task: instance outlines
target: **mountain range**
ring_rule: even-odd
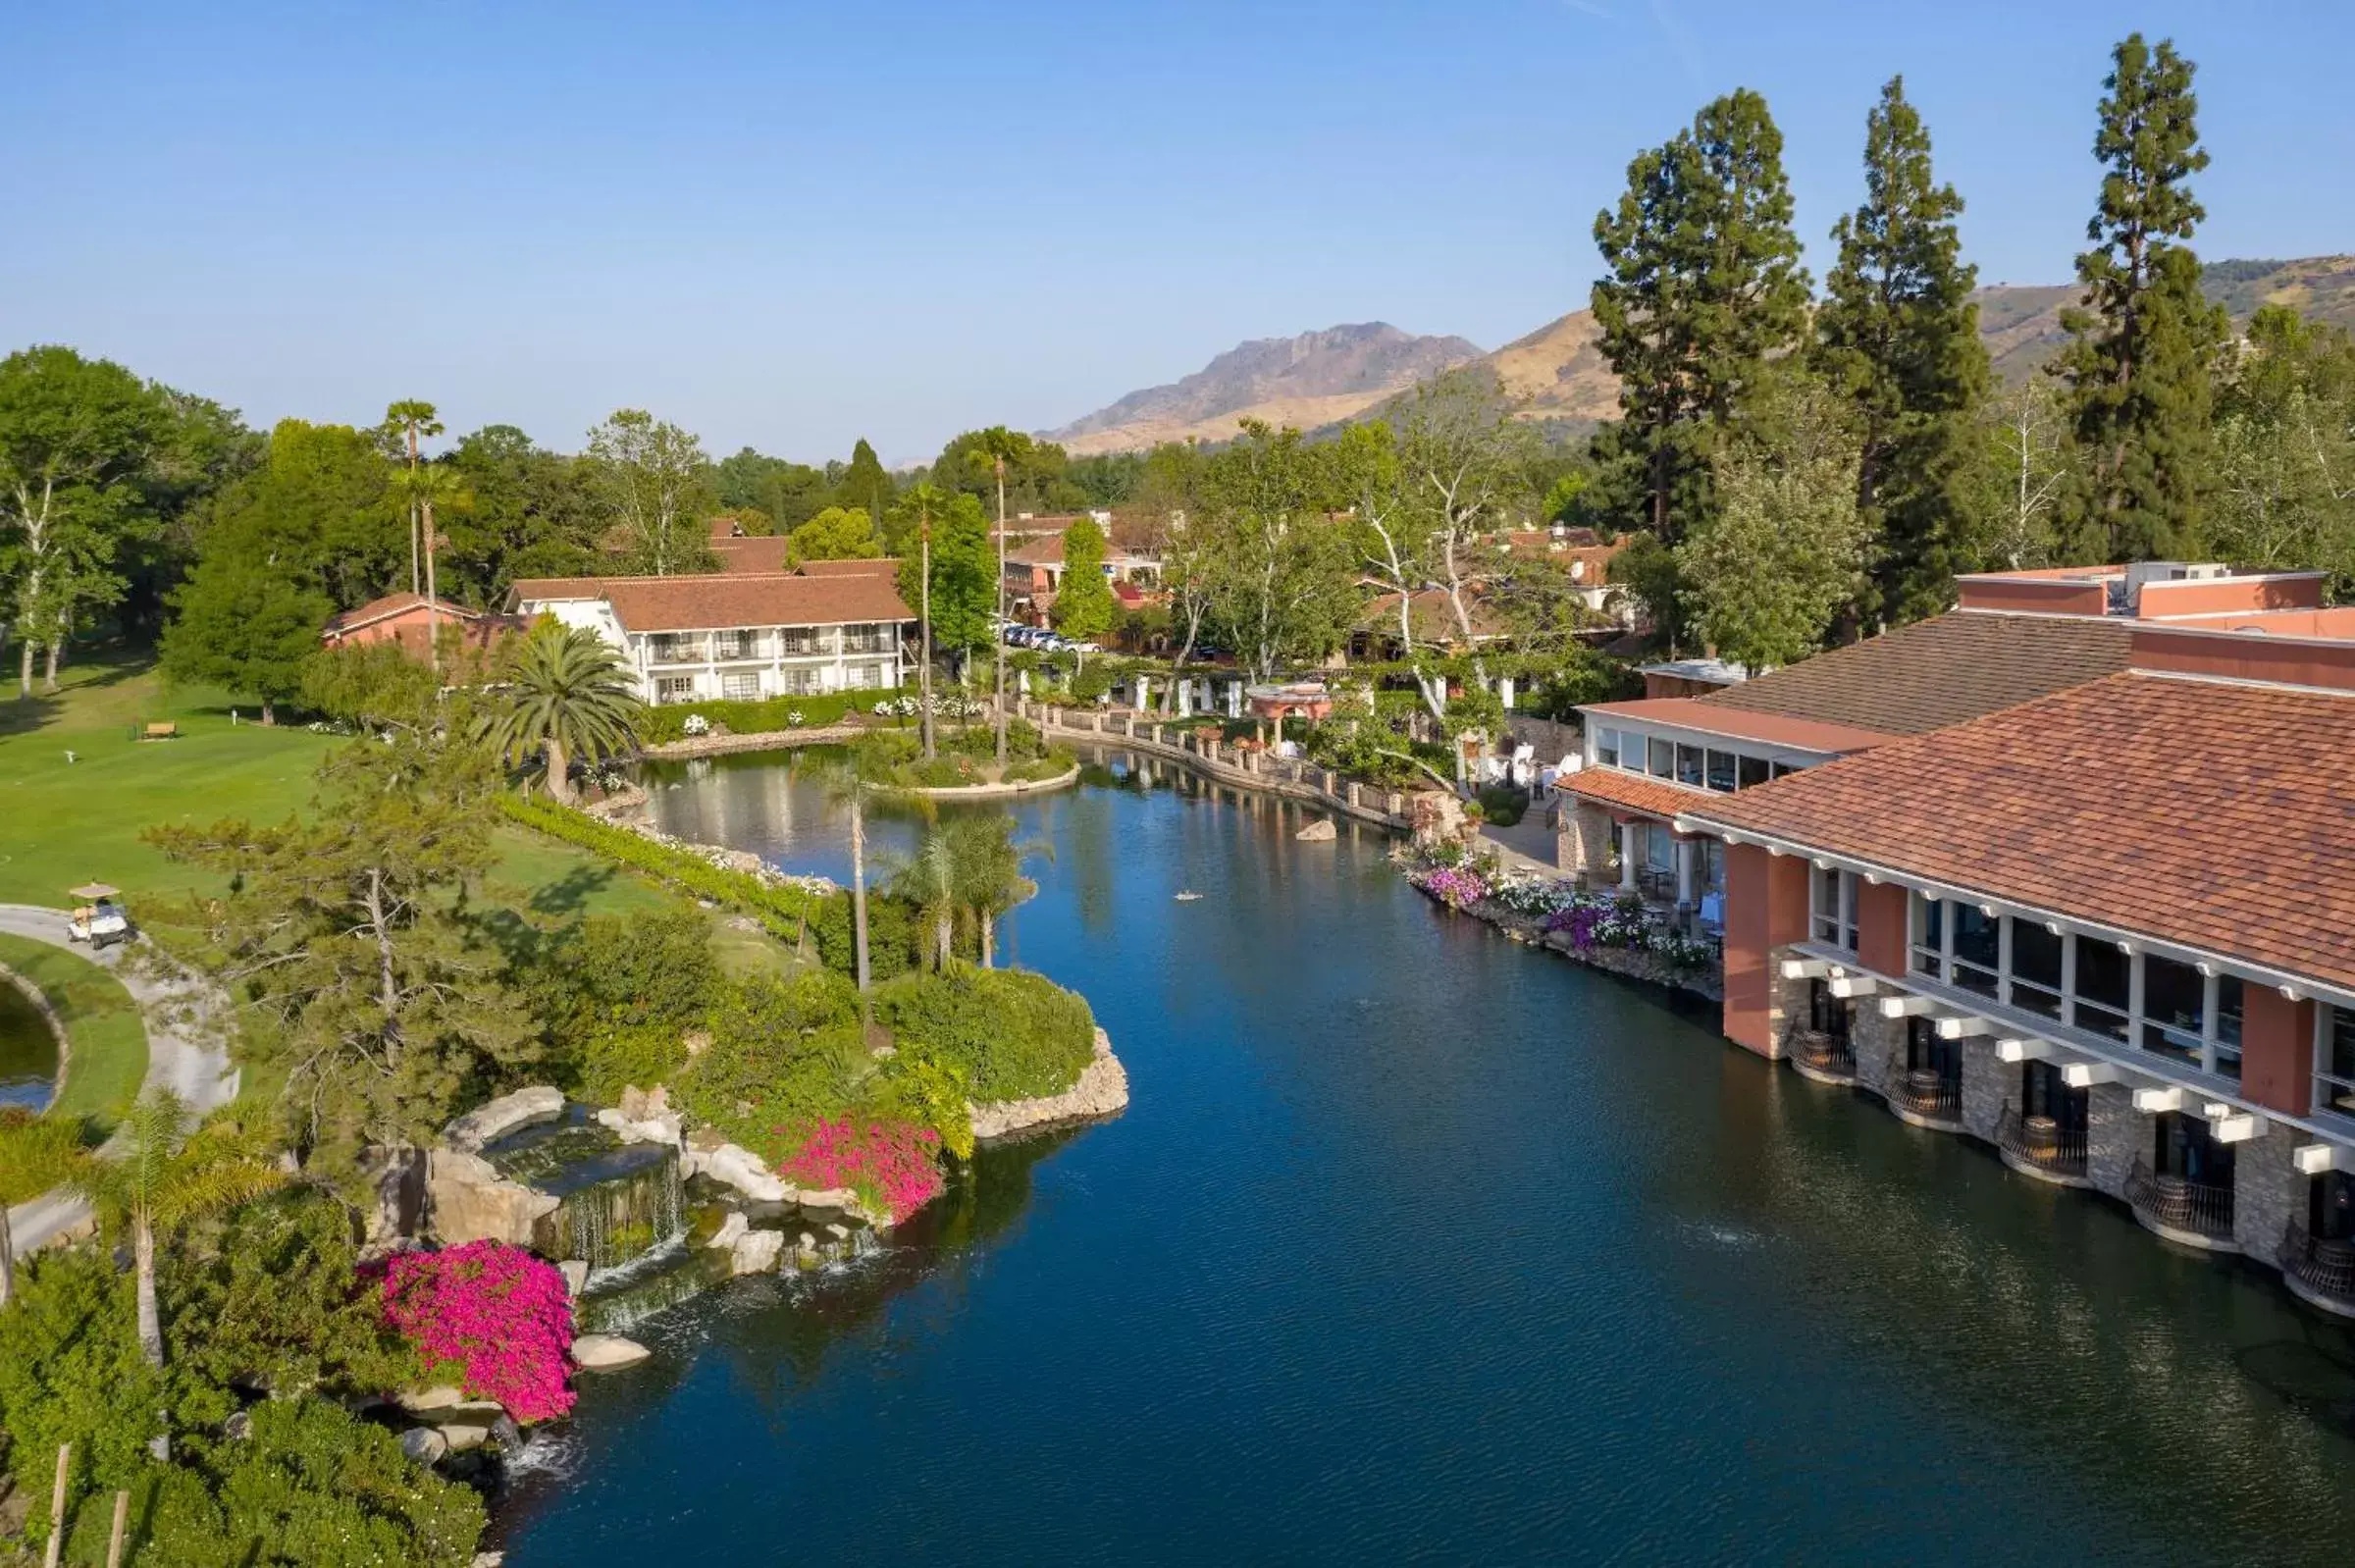
[[[1617,382],[1596,346],[1597,329],[1591,311],[1579,309],[1489,353],[1461,337],[1417,336],[1379,321],[1241,343],[1177,383],[1138,391],[1044,436],[1075,455],[1143,448],[1164,441],[1230,440],[1245,417],[1313,431],[1366,414],[1423,380],[1475,361],[1493,369],[1526,417],[1580,425],[1611,418],[1617,413]],[[2263,303],[2287,304],[2313,319],[2355,330],[2355,254],[2291,260],[2229,260],[2206,267],[2202,287],[2241,324]],[[2000,380],[2014,384],[2035,373],[2066,340],[2060,314],[2078,294],[2077,287],[1998,285],[1976,289],[1981,333]]]

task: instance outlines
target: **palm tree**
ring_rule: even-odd
[[[1006,560],[1006,471],[1009,460],[1026,455],[1032,448],[1030,438],[1002,426],[994,426],[976,433],[972,448],[989,459],[995,477],[997,499],[997,572],[996,622],[992,629],[996,645],[994,690],[996,706],[995,758],[1002,768],[1008,758],[1008,723],[1006,707],[1005,574]]]
[[[931,515],[945,503],[945,494],[928,481],[916,484],[907,494],[906,502],[914,508],[917,520],[919,544],[919,626],[921,639],[919,676],[922,756],[927,761],[936,758],[935,729],[932,696],[932,648],[929,606],[929,539]]]
[[[168,1239],[179,1228],[198,1218],[227,1211],[273,1190],[288,1180],[285,1172],[263,1157],[255,1139],[220,1122],[201,1127],[183,1141],[188,1111],[183,1101],[170,1089],[157,1089],[133,1104],[118,1129],[119,1158],[95,1156],[81,1160],[71,1183],[89,1198],[107,1228],[131,1231],[134,1258],[138,1342],[147,1362],[160,1370],[165,1361],[156,1297],[155,1251],[159,1236]]]
[[[854,744],[840,759],[819,764],[815,774],[831,800],[847,805],[850,814],[853,882],[852,886],[856,978],[861,1000],[863,1024],[871,1029],[870,972],[865,876],[864,794],[889,768],[884,759],[872,749]]]
[[[28,1201],[73,1177],[80,1156],[79,1127],[74,1120],[52,1117],[36,1118],[22,1110],[0,1111],[0,1308],[6,1308],[13,1300],[15,1256],[7,1213],[8,1206]]]
[[[1053,855],[1052,846],[1043,840],[1015,841],[1015,818],[1004,812],[987,815],[967,815],[954,820],[948,830],[958,902],[975,915],[980,967],[994,967],[994,936],[997,917],[1037,893],[1036,883],[1021,874],[1022,862],[1034,854]]]
[[[428,614],[429,666],[439,672],[439,605],[435,570],[436,524],[435,515],[437,505],[445,511],[471,511],[475,498],[460,475],[451,469],[435,465],[419,466],[413,465],[394,477],[392,488],[395,495],[407,497],[413,512],[420,516],[424,565],[424,594]]]
[[[488,735],[511,760],[544,754],[549,793],[561,804],[573,800],[567,769],[572,758],[594,762],[631,751],[636,745],[645,707],[635,692],[633,678],[611,648],[593,631],[545,621],[521,642],[507,672],[506,702],[488,718]]]
[[[419,438],[438,436],[444,432],[435,404],[419,399],[403,399],[390,404],[382,431],[396,439],[405,435],[408,472],[413,476],[419,468]],[[419,592],[419,509],[412,497],[408,510],[411,561],[411,593]]]
[[[965,865],[954,820],[950,825],[931,824],[914,855],[897,863],[892,878],[892,891],[916,905],[918,920],[931,926],[934,967],[945,972],[953,956],[954,927],[957,915],[966,904]]]

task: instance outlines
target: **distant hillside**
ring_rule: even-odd
[[[1461,338],[1418,336],[1380,322],[1335,327],[1291,338],[1250,340],[1215,357],[1204,368],[1173,384],[1142,390],[1046,435],[1074,454],[1140,448],[1165,441],[1229,441],[1244,417],[1309,429],[1342,421],[1395,392],[1480,355],[1480,347]]]
[[[1485,356],[1461,338],[1415,338],[1380,324],[1245,343],[1176,385],[1138,392],[1051,436],[1077,453],[1126,449],[1169,439],[1231,440],[1237,419],[1250,415],[1311,431],[1374,413],[1417,382],[1474,359],[1494,370],[1525,417],[1571,429],[1617,416],[1617,382],[1596,346],[1598,333],[1592,311],[1576,310]],[[2355,254],[2292,260],[2230,260],[2211,264],[2203,272],[2203,288],[2242,325],[2264,303],[2287,304],[2312,319],[2355,330]],[[2079,296],[2075,285],[1997,285],[1976,290],[1981,332],[1999,379],[2013,385],[2034,374],[2066,341],[2059,313]]]
[[[2202,291],[2227,307],[2236,326],[2244,325],[2262,304],[2288,305],[2307,317],[2355,331],[2355,254],[2293,260],[2228,260],[2211,264],[2203,270]],[[2023,380],[2045,364],[2067,340],[2059,313],[2078,297],[2076,286],[1997,286],[1979,289],[1973,296],[1980,304],[1982,337],[1987,340],[1998,376],[2008,384]]]

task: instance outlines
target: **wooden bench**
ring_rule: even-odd
[[[140,739],[145,740],[157,740],[178,738],[177,722],[171,721],[157,721],[145,723]]]

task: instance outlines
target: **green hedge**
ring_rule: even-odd
[[[715,729],[724,728],[731,734],[768,733],[797,728],[815,728],[839,723],[852,708],[868,715],[878,702],[914,694],[894,689],[872,689],[752,700],[715,700],[649,706],[641,724],[641,740],[650,745],[685,739],[685,720],[691,715],[701,715]],[[803,717],[800,725],[791,724],[788,717],[797,710]]]
[[[757,917],[777,937],[790,943],[798,939],[805,915],[818,916],[812,898],[797,887],[772,885],[749,873],[721,867],[698,856],[544,799],[501,794],[499,804],[506,815],[519,823],[644,871],[690,894]]]
[[[972,1101],[982,1104],[1055,1094],[1070,1089],[1093,1057],[1094,1020],[1085,999],[1031,971],[957,968],[948,973],[912,976],[876,991],[876,1014],[904,1051],[912,1048],[962,1072]]]

